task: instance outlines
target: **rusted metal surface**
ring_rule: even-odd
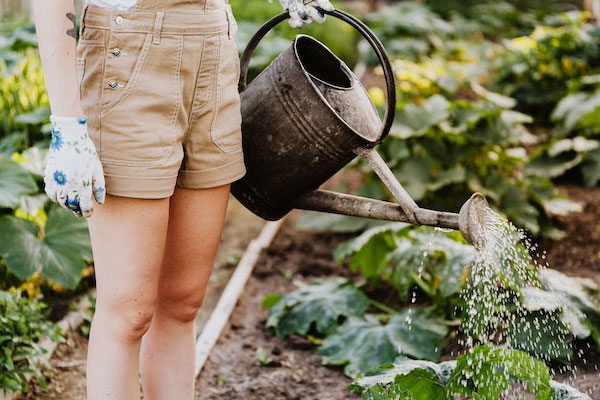
[[[459,228],[464,238],[475,246],[475,247],[480,249],[484,247],[486,243],[486,234],[485,230],[488,223],[487,217],[491,211],[487,201],[483,195],[479,193],[475,193],[462,205],[459,215]]]
[[[290,211],[296,198],[317,188],[356,156],[353,150],[358,147],[367,148],[372,147],[379,135],[381,124],[376,111],[367,93],[346,65],[321,43],[307,35],[298,35],[288,49],[275,59],[241,94],[243,145],[247,172],[246,176],[232,185],[232,192],[239,201],[258,215],[269,220],[279,219]]]
[[[414,212],[418,209],[418,206],[398,181],[379,153],[374,149],[365,149],[359,148],[354,151],[366,160],[369,165],[379,177],[390,191],[403,210],[407,217],[408,221],[414,224],[418,223]]]
[[[425,209],[417,207],[414,211],[414,222],[408,218],[399,204],[357,196],[339,193],[323,190],[315,190],[301,197],[294,202],[294,207],[300,209],[329,212],[338,214],[370,218],[375,219],[406,222],[418,225],[428,225],[451,229],[459,229],[459,214],[453,213],[443,212]]]

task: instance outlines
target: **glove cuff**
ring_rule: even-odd
[[[65,117],[61,116],[51,115],[49,120],[51,121],[53,134],[60,132],[63,136],[68,138],[72,138],[80,136],[87,136],[87,116],[73,117]]]
[[[86,125],[87,121],[87,116],[85,115],[77,117],[66,117],[62,116],[50,115],[50,122],[54,125],[61,127],[71,125]]]

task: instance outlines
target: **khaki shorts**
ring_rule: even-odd
[[[175,187],[192,188],[208,188],[230,183],[242,177],[245,173],[242,149],[240,101],[237,86],[240,65],[235,40],[237,26],[229,5],[222,0],[206,0],[218,5],[210,9],[200,5],[195,9],[182,9],[117,11],[90,5],[86,6],[81,18],[80,39],[77,46],[78,77],[83,108],[88,117],[88,132],[95,145],[105,173],[107,194],[141,198],[162,198],[172,196]]]

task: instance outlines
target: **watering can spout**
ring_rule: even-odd
[[[485,216],[489,206],[483,195],[476,193],[461,207],[460,213],[455,213],[431,210],[418,207],[412,208],[411,219],[406,213],[402,204],[394,203],[324,190],[314,190],[299,198],[294,203],[295,208],[383,220],[407,222],[418,225],[426,225],[449,229],[460,230],[465,239],[477,248],[481,248],[485,244],[484,237]]]

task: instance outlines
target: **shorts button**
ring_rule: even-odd
[[[119,16],[118,15],[115,19],[115,22],[119,25],[121,25],[124,21],[123,17]]]
[[[109,81],[108,85],[110,88],[114,89],[118,86],[118,82],[116,80],[113,80]]]
[[[117,47],[112,50],[112,54],[117,57],[120,56],[121,52],[120,48]]]

